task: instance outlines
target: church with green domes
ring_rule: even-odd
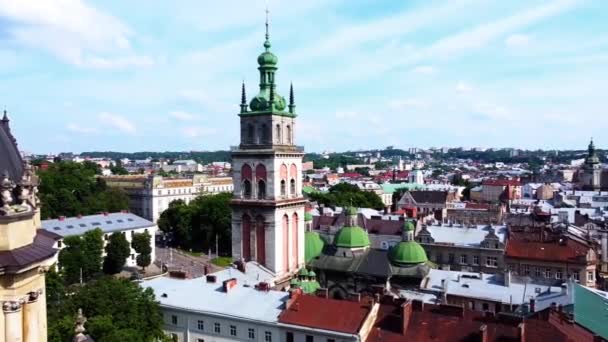
[[[428,261],[425,251],[420,244],[414,240],[415,225],[410,221],[404,221],[402,232],[402,241],[388,250],[377,249],[371,248],[368,232],[356,224],[357,210],[351,207],[345,209],[346,223],[334,236],[331,242],[310,228],[312,223],[307,223],[307,230],[305,238],[306,263],[309,269],[315,272],[316,279],[321,287],[327,288],[331,297],[339,299],[343,299],[358,294],[371,294],[377,292],[377,288],[385,288],[388,284],[392,290],[417,288],[420,282],[428,273],[433,264]]]

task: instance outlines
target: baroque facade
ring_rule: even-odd
[[[268,23],[266,23],[266,39],[263,46],[265,50],[258,58],[260,81],[259,92],[248,104],[243,83],[240,109],[240,145],[232,149],[233,180],[234,188],[232,205],[232,254],[234,258],[255,263],[283,279],[289,279],[304,263],[304,206],[306,201],[302,194],[302,168],[303,148],[295,145],[296,117],[293,86],[290,90],[289,104],[276,92],[275,74],[277,70],[278,58],[270,51],[271,45],[268,33]]]
[[[37,197],[37,179],[31,166],[23,161],[17,147],[16,140],[10,130],[8,117],[6,111],[0,123],[0,169],[2,173],[0,181],[0,341],[14,341],[43,342],[47,340],[45,287],[45,272],[56,260],[56,251],[53,247],[53,234],[40,229],[40,220],[39,201]]]

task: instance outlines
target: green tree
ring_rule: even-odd
[[[136,258],[137,265],[141,267],[145,270],[146,267],[150,265],[151,261],[151,255],[152,251],[151,244],[151,236],[147,231],[143,233],[137,233],[133,235],[132,242],[132,248],[139,254]]]
[[[74,335],[73,331],[76,313],[80,307],[88,320],[86,326],[87,332],[97,341],[120,342],[153,341],[164,340],[165,336],[162,330],[162,316],[157,302],[151,289],[143,289],[136,283],[105,276],[81,287],[75,287],[69,290],[70,295],[64,294],[62,301],[58,302],[49,301],[47,305],[48,319],[48,334],[50,342],[70,341]],[[49,288],[47,282],[47,293]]]
[[[130,255],[130,246],[128,241],[123,233],[118,232],[111,234],[108,243],[105,248],[106,254],[103,263],[103,269],[104,273],[109,274],[115,274],[121,272],[126,260]]]
[[[346,183],[339,183],[331,188],[328,192],[324,193],[320,192],[311,193],[309,196],[311,200],[321,203],[327,206],[338,206],[342,207],[349,206],[353,206],[363,208],[368,208],[381,209],[385,207],[380,197],[374,192],[363,191],[354,185]]]
[[[68,236],[63,241],[65,247],[59,252],[59,263],[66,282],[70,284],[79,282],[82,271],[82,280],[87,281],[91,279],[100,272],[103,247],[103,232],[98,228],[87,232],[81,236]]]
[[[115,175],[126,175],[130,173],[124,168],[120,159],[117,159],[114,165],[110,167],[110,171]]]
[[[69,162],[60,162],[55,164],[51,164],[48,169],[39,171],[39,176],[41,180],[40,189],[40,197],[42,204],[41,215],[43,219],[62,216],[90,215],[103,211],[113,212],[128,209],[128,196],[121,190],[107,187],[103,179],[96,177],[100,170],[98,165],[90,162],[79,163]]]
[[[232,197],[231,193],[223,193],[215,195],[204,195],[198,197],[187,205],[182,201],[174,201],[170,203],[169,208],[162,213],[159,219],[158,225],[160,229],[171,237],[171,245],[185,249],[191,249],[195,251],[205,251],[211,248],[215,249],[215,239],[218,238],[219,252],[224,255],[229,255],[231,250],[231,213],[229,204]]]

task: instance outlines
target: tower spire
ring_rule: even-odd
[[[265,29],[265,41],[264,46],[266,51],[270,51],[269,50],[271,46],[269,39],[269,15],[268,4],[266,7],[265,14],[266,12]]]
[[[295,104],[293,87],[293,83],[291,83],[290,86],[289,105],[289,112],[293,114],[294,112],[295,114]]]
[[[7,115],[7,110],[4,110],[3,115],[2,122],[9,122],[8,113]]]
[[[240,106],[241,108],[241,113],[243,113],[247,111],[247,106],[246,93],[244,79],[242,83],[241,102]]]

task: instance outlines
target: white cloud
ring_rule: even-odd
[[[529,35],[521,34],[510,34],[505,40],[505,45],[510,48],[518,48],[527,46],[530,42],[530,37]]]
[[[215,130],[211,128],[199,126],[190,126],[182,129],[182,132],[186,137],[191,138],[199,138],[199,137],[211,134],[215,132]]]
[[[427,65],[421,65],[412,69],[412,72],[422,74],[432,74],[436,73],[437,69],[435,67]]]
[[[83,126],[75,123],[68,123],[66,127],[68,131],[75,132],[73,133],[87,134],[91,134],[99,132],[95,129],[96,128]]]
[[[11,39],[20,44],[32,48],[46,50],[64,62],[77,66],[104,69],[137,66],[147,66],[154,62],[148,57],[135,55],[131,50],[130,38],[134,35],[127,26],[116,18],[80,0],[45,1],[31,0],[0,0],[0,17],[5,19],[6,33]]]
[[[460,93],[466,93],[471,92],[473,88],[467,83],[463,81],[459,81],[456,86],[456,91]]]
[[[188,112],[182,111],[173,111],[168,114],[174,119],[180,121],[193,121],[197,119],[199,117],[196,115]]]
[[[130,134],[134,134],[136,131],[136,126],[130,121],[126,118],[122,116],[116,114],[105,112],[103,112],[98,115],[98,118],[102,124],[116,129],[122,132]]]

